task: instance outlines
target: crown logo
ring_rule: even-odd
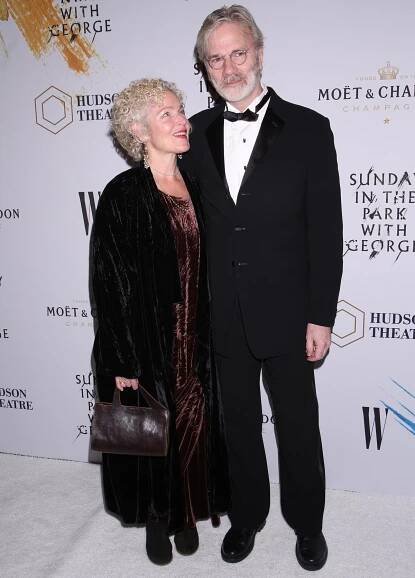
[[[387,65],[377,70],[380,76],[380,79],[385,80],[391,80],[396,79],[397,75],[399,72],[399,68],[395,66],[391,66],[390,62],[388,60]]]

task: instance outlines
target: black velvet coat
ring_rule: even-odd
[[[98,394],[102,401],[112,401],[115,376],[138,378],[151,394],[169,407],[171,414],[171,442],[167,458],[154,458],[103,454],[103,485],[105,502],[108,510],[118,516],[124,524],[144,524],[149,514],[168,518],[171,533],[184,526],[184,505],[180,476],[177,441],[175,437],[174,370],[172,366],[173,304],[181,300],[181,289],[175,245],[166,210],[151,173],[141,165],[121,173],[108,184],[102,194],[97,208],[91,244],[92,286],[97,313],[98,326],[94,346]],[[196,183],[183,174],[194,205],[201,236],[201,250],[197,325],[198,345],[197,372],[204,390],[208,429],[207,436],[208,452],[208,492],[211,514],[227,512],[229,498],[227,465],[220,402],[212,356],[209,316],[209,306],[203,224]],[[137,404],[137,393],[128,390],[122,393],[122,402],[130,404]]]

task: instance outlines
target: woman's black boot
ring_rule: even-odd
[[[167,531],[167,525],[165,522],[157,520],[148,520],[146,527],[146,549],[148,557],[154,564],[163,565],[170,563],[172,559],[172,546]]]
[[[181,531],[176,533],[174,537],[174,541],[178,552],[183,555],[190,555],[196,552],[199,546],[199,539],[197,529],[196,527],[192,528],[186,528]]]

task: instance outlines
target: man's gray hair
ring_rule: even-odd
[[[214,11],[206,17],[198,33],[194,52],[196,60],[203,63],[206,59],[206,50],[208,37],[216,27],[224,23],[237,23],[246,27],[252,35],[256,49],[262,48],[264,44],[264,39],[262,31],[260,30],[251,14],[244,6],[235,4],[230,6],[224,6]]]

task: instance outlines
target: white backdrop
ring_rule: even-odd
[[[0,0],[1,121],[0,266],[0,451],[86,461],[89,454],[89,430],[94,401],[90,359],[93,336],[92,319],[88,296],[88,247],[95,202],[106,183],[127,165],[117,154],[108,135],[112,96],[134,79],[156,75],[175,82],[187,95],[188,115],[208,106],[210,101],[191,58],[196,34],[203,18],[220,4],[212,1],[158,0],[151,1]],[[415,240],[415,168],[413,147],[415,96],[415,67],[413,45],[414,4],[412,0],[351,2],[246,0],[266,38],[264,79],[281,97],[315,109],[330,118],[337,147],[342,186],[345,242],[345,268],[331,354],[316,374],[329,487],[373,492],[414,493],[415,385],[413,366],[415,327],[414,282]],[[271,412],[264,397],[263,429],[272,480],[277,479],[276,451]]]

